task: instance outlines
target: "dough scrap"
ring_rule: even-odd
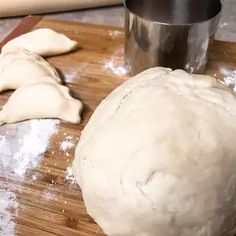
[[[30,52],[24,49],[17,49],[13,51],[0,56],[0,92],[6,90],[15,89],[21,86],[29,83],[46,82],[57,83],[61,83],[61,80],[56,70],[46,61],[40,56],[36,54]]]
[[[22,35],[13,39],[7,43],[2,47],[2,53],[6,53],[16,49],[17,48],[23,48],[35,53],[36,53],[42,56],[50,56],[57,55],[69,52],[76,48],[78,44],[77,42],[70,39],[66,36],[63,34],[58,33],[51,29],[45,28],[41,28]]]
[[[235,148],[236,126],[236,97],[235,93],[209,76],[192,75],[180,70],[173,71],[165,68],[154,68],[144,72],[125,82],[111,93],[97,108],[83,131],[77,147],[72,167],[74,175],[82,190],[84,201],[88,212],[109,236],[235,236],[236,220],[236,171],[236,157]]]
[[[78,100],[71,97],[69,93],[69,89],[67,87],[51,83],[33,83],[35,84],[30,84],[19,87],[11,96],[6,104],[2,108],[0,112],[0,125],[7,123],[13,123],[22,121],[30,119],[51,118],[58,118],[65,121],[73,123],[78,123],[82,120],[80,116],[82,109],[82,103]]]

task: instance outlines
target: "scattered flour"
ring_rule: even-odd
[[[71,148],[76,145],[74,143],[73,141],[73,137],[71,136],[67,136],[65,141],[61,142],[60,149],[64,151],[66,151],[66,150]]]
[[[108,36],[112,38],[113,39],[117,38],[118,37],[122,37],[124,34],[124,32],[116,30],[108,30]]]
[[[4,127],[1,127],[0,132],[0,169],[2,173],[10,173],[17,176],[20,179],[24,179],[27,170],[36,166],[40,161],[49,144],[49,140],[52,135],[57,132],[57,126],[59,122],[58,120],[49,120],[33,120],[7,126],[7,131],[4,132]],[[0,235],[7,236],[15,236],[15,216],[17,213],[19,204],[17,201],[15,192],[20,191],[19,189],[12,189],[6,181],[5,185],[0,187]],[[36,179],[36,175],[32,175],[32,180]]]
[[[69,71],[64,74],[65,81],[68,82],[73,82],[77,77],[78,79],[79,75],[77,71],[71,70],[73,71]]]
[[[7,191],[4,189],[0,189],[0,235],[5,236],[14,236],[15,234],[15,215],[17,214],[18,204],[18,203],[13,192]]]
[[[17,140],[9,135],[0,135],[0,169],[3,168],[8,169],[20,177],[24,177],[24,175],[28,169],[36,166],[40,160],[43,154],[46,150],[49,144],[49,140],[52,135],[56,132],[57,128],[58,120],[30,120],[32,121],[23,122],[23,124],[12,125],[11,128],[15,127]],[[19,128],[16,126],[21,126]]]
[[[76,182],[75,178],[72,173],[72,168],[70,167],[69,166],[66,170],[66,180],[72,184],[72,185],[76,183]]]
[[[10,165],[12,153],[11,146],[7,139],[7,137],[5,136],[0,135],[0,155],[1,153],[0,160],[0,167],[2,162],[3,167],[6,168]]]
[[[125,65],[124,67],[122,60],[120,59],[123,58],[124,52],[124,48],[122,47],[118,47],[114,52],[111,58],[105,63],[104,68],[109,70],[113,72],[115,74],[119,76],[126,75],[128,71],[128,67],[127,69]]]
[[[32,178],[33,181],[37,180],[37,176],[35,175],[33,175]]]
[[[224,84],[230,87],[235,91],[236,91],[236,70],[232,70],[225,68],[221,68],[221,72],[223,75],[224,76],[223,81]]]
[[[49,188],[47,189],[46,189],[42,192],[41,197],[41,201],[45,202],[46,201],[55,201],[57,200],[57,196],[56,195],[52,193],[50,188]]]
[[[230,24],[226,22],[223,22],[219,24],[219,27],[220,29],[224,28]]]
[[[117,66],[115,63],[114,59],[112,58],[111,60],[106,63],[104,67],[107,69],[111,70],[114,74],[119,75],[125,75],[127,73],[127,69],[126,71],[125,67],[121,66]]]
[[[73,137],[71,136],[67,136],[64,141],[63,140],[60,144],[60,148],[63,152],[64,151],[65,156],[68,157],[70,156],[70,154],[69,150],[75,146],[75,143],[73,141]]]

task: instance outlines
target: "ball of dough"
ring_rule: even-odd
[[[173,71],[165,68],[153,68],[142,73],[124,83],[110,94],[97,108],[84,130],[76,150],[75,159],[73,163],[73,172],[82,190],[85,203],[88,212],[102,228],[107,235],[117,236],[233,236],[235,232],[236,220],[236,153],[235,148],[236,126],[236,97],[234,92],[222,85],[213,78],[208,76],[192,75],[180,70]]]

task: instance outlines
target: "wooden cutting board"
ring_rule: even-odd
[[[8,36],[1,46],[8,40],[18,35],[37,28],[46,27],[50,28],[62,33],[79,42],[80,48],[72,53],[48,58],[48,61],[59,70],[67,85],[71,90],[73,95],[81,99],[85,105],[82,124],[76,125],[60,122],[57,128],[57,132],[50,138],[50,142],[46,151],[35,167],[28,170],[24,176],[20,178],[14,171],[0,167],[0,202],[4,192],[13,194],[10,200],[17,203],[7,209],[8,214],[0,213],[0,221],[10,223],[12,227],[12,235],[32,236],[37,235],[49,236],[56,235],[71,236],[78,235],[85,236],[104,235],[101,230],[87,214],[83,202],[81,192],[79,186],[70,182],[66,177],[67,175],[66,170],[71,165],[74,153],[75,145],[69,148],[66,153],[59,145],[69,136],[74,144],[77,143],[81,131],[87,122],[92,113],[102,99],[127,78],[123,73],[123,50],[124,34],[123,29],[110,26],[102,26],[55,20],[39,17],[28,17],[21,23],[13,33]],[[236,44],[216,41],[211,49],[209,65],[207,73],[218,78],[223,78],[222,69],[236,69]],[[12,143],[17,142],[21,137],[21,133],[17,127],[21,127],[20,123],[12,128],[11,124],[0,127],[0,135],[10,138]],[[5,92],[0,95],[0,105],[4,104],[7,100],[11,92]],[[4,150],[0,148],[0,158],[4,158]],[[0,235],[2,235],[3,227],[0,222]],[[9,217],[9,219],[3,219],[3,217]]]

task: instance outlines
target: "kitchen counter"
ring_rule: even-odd
[[[83,10],[63,13],[49,14],[44,14],[48,17],[68,20],[100,24],[119,26],[123,27],[124,21],[124,15],[123,17],[124,12],[122,6],[115,6],[113,7],[109,7],[97,9]],[[223,6],[222,16],[216,36],[216,39],[226,41],[236,42],[236,29],[235,25],[236,19],[236,0],[222,0]],[[22,17],[16,18],[8,18],[0,20],[0,41],[17,25],[21,21]]]
[[[123,44],[122,35],[119,30],[115,31],[116,40],[111,40],[113,35],[111,30],[93,26],[85,27],[75,24],[59,23],[51,21],[44,20],[38,27],[49,26],[64,33],[71,26],[71,37],[81,41],[81,46],[83,53],[75,53],[71,56],[50,57],[49,61],[55,68],[59,68],[70,87],[74,91],[73,95],[77,96],[87,105],[83,116],[83,122],[81,126],[64,123],[59,124],[58,119],[33,120],[7,126],[2,126],[0,131],[0,203],[0,235],[77,235],[90,235],[102,235],[97,225],[87,216],[83,205],[81,193],[71,174],[71,163],[74,157],[74,150],[80,135],[80,131],[99,102],[111,91],[126,78],[122,75],[124,71],[122,66]],[[46,15],[47,17],[84,22],[120,26],[124,26],[124,11],[122,6],[104,8]],[[227,78],[231,79],[235,72],[230,70],[236,68],[234,47],[228,47],[227,44],[217,42],[212,57],[210,74],[217,77],[225,73]],[[225,41],[236,41],[236,0],[222,0],[225,4],[216,38]],[[0,20],[0,41],[21,22],[22,17],[10,18]],[[7,93],[0,97],[1,104],[5,103],[11,93]],[[97,43],[98,36],[101,40]],[[91,31],[95,37],[91,37]],[[109,44],[109,50],[105,47]],[[87,41],[91,43],[89,47]]]

